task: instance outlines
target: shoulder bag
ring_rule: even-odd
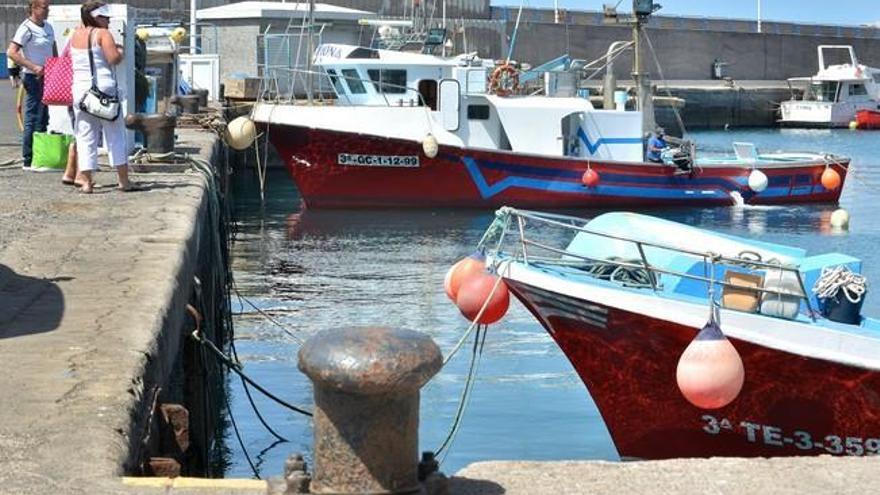
[[[90,29],[88,43],[88,51],[92,81],[92,86],[85,94],[79,103],[80,110],[97,118],[109,121],[114,121],[118,118],[121,106],[117,95],[109,95],[98,89],[95,71],[94,56],[92,50],[92,35],[95,31]],[[116,88],[115,74],[114,76],[114,88]]]

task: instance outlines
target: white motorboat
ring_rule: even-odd
[[[859,63],[852,46],[846,45],[818,45],[819,72],[814,76],[788,79],[790,83],[808,82],[802,98],[782,102],[780,111],[781,117],[780,124],[784,126],[799,127],[845,127],[855,120],[856,113],[861,110],[880,110],[880,69],[868,67]],[[849,55],[849,62],[841,64],[826,64],[826,55],[833,50],[843,50]]]

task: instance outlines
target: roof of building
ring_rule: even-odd
[[[219,20],[263,18],[268,19],[288,19],[294,16],[306,16],[309,8],[309,2],[281,2],[259,1],[245,1],[225,5],[197,10],[196,18],[200,20]],[[322,3],[315,3],[315,18],[321,20],[357,20],[361,18],[368,18],[376,16],[371,12],[353,9]]]

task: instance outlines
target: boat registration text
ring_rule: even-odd
[[[701,419],[703,423],[703,431],[711,435],[717,435],[726,430],[732,432],[742,434],[748,442],[757,443],[783,448],[791,447],[804,451],[819,450],[830,454],[855,456],[872,455],[880,455],[880,438],[868,438],[848,436],[844,437],[837,435],[819,435],[801,430],[796,430],[788,432],[779,427],[744,421],[737,424],[725,418],[717,418],[711,415],[702,415]]]
[[[419,157],[416,155],[368,155],[341,153],[338,156],[338,164],[348,166],[386,167],[419,167]]]

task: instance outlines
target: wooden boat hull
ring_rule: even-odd
[[[269,131],[269,138],[289,169],[307,208],[385,207],[461,207],[492,208],[504,205],[532,208],[581,208],[672,206],[727,206],[733,204],[732,192],[739,193],[747,204],[777,204],[838,201],[842,186],[828,191],[820,182],[821,173],[830,165],[822,161],[765,165],[758,166],[769,178],[769,188],[757,195],[748,186],[750,168],[739,165],[703,167],[691,173],[682,173],[675,167],[648,163],[588,162],[583,159],[529,155],[512,152],[441,146],[435,159],[426,157],[419,142],[280,124],[275,123]],[[588,188],[582,184],[582,177],[588,166],[600,174],[599,184]],[[832,165],[845,180],[849,160],[841,160]]]

